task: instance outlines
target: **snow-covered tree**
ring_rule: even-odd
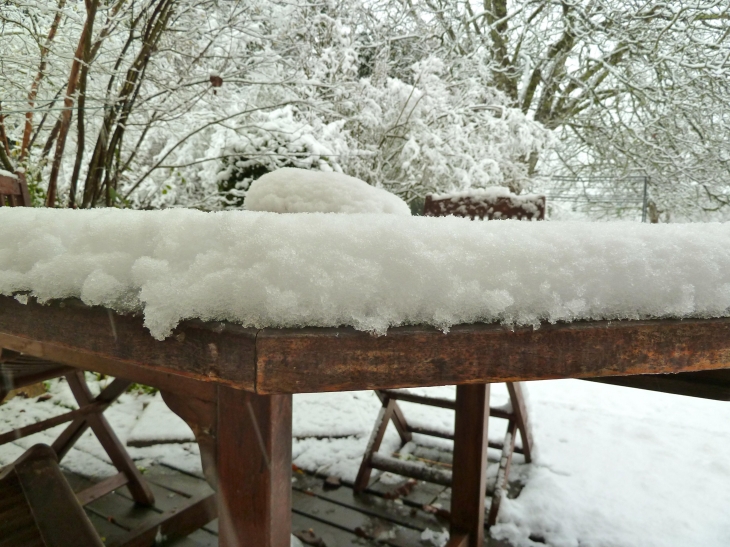
[[[565,174],[615,176],[638,174],[649,175],[652,196],[659,208],[684,214],[728,205],[730,142],[727,138],[730,97],[730,4],[722,0],[686,0],[667,2],[656,0],[489,0],[430,0],[398,3],[378,1],[379,11],[398,23],[399,33],[437,42],[454,57],[482,58],[489,64],[494,84],[509,97],[511,105],[559,134],[561,143],[552,162],[538,166],[538,154],[531,157],[530,168]]]
[[[411,37],[393,35],[394,27],[378,13],[344,0],[328,0],[320,3],[247,0],[225,2],[182,0],[106,1],[98,0],[45,2],[12,0],[3,4],[3,36],[14,36],[0,45],[4,72],[15,77],[0,79],[4,99],[5,168],[25,168],[48,203],[84,206],[123,204],[139,207],[182,205],[210,208],[239,205],[249,182],[265,171],[284,165],[348,172],[411,199],[432,190],[499,184],[519,189],[526,183],[525,158],[540,152],[548,141],[545,130],[508,104],[508,97],[490,84],[490,73],[480,61],[445,59],[439,52],[413,46]],[[33,25],[27,25],[26,13],[32,13]]]

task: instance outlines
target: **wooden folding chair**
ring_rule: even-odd
[[[28,207],[32,205],[30,196],[24,174],[20,173],[15,176],[11,177],[0,175],[0,207],[7,205],[10,206],[24,206]]]
[[[366,490],[373,468],[445,486],[451,486],[452,474],[450,470],[427,466],[421,463],[406,461],[378,453],[388,424],[392,421],[401,439],[401,446],[410,441],[413,433],[453,440],[455,435],[430,428],[414,426],[408,423],[397,401],[404,401],[429,406],[456,410],[456,401],[446,399],[416,395],[405,390],[379,390],[375,392],[381,400],[382,406],[356,478],[353,489],[356,493]],[[504,419],[508,422],[504,442],[488,442],[489,447],[502,450],[487,523],[490,526],[496,522],[500,504],[506,492],[510,467],[513,453],[517,452],[523,455],[527,463],[531,462],[532,436],[520,382],[506,383],[509,392],[511,404],[509,408],[497,407],[490,407],[490,416]],[[522,447],[515,445],[518,431],[522,441]]]
[[[412,439],[412,433],[450,439],[454,439],[453,435],[427,428],[411,426],[396,401],[403,401],[456,410],[456,401],[416,395],[404,390],[378,390],[377,394],[381,401],[382,407],[362,461],[354,486],[354,492],[360,492],[367,488],[373,468],[429,482],[450,486],[452,481],[452,475],[450,471],[401,460],[377,453],[389,422],[393,422],[403,445]],[[428,195],[425,201],[424,216],[444,216],[451,215],[483,220],[504,219],[545,220],[545,196],[526,196],[487,194],[481,195],[476,193],[472,195]],[[488,527],[496,523],[500,503],[506,494],[513,452],[522,453],[527,463],[532,461],[532,437],[521,384],[507,382],[510,404],[508,408],[490,407],[490,416],[508,420],[506,434],[503,443],[490,442],[488,446],[502,450],[499,466],[487,522]],[[515,443],[518,431],[523,445],[519,448]]]
[[[59,468],[54,450],[46,445],[38,444],[27,451],[15,463],[0,471],[0,546],[5,547],[103,547],[102,542]]]
[[[0,446],[21,438],[43,431],[64,423],[71,422],[55,441],[52,446],[59,460],[63,458],[87,429],[91,428],[119,473],[80,493],[79,498],[84,505],[126,484],[136,502],[146,505],[154,505],[154,496],[129,455],[102,413],[125,391],[131,382],[120,379],[113,380],[97,397],[93,397],[84,377],[84,372],[74,368],[20,354],[3,349],[0,355],[0,374],[3,380],[0,386],[0,401],[10,389],[16,389],[54,378],[65,377],[79,406],[76,410],[0,434]]]
[[[37,433],[67,422],[72,422],[52,445],[60,461],[90,426],[119,473],[81,493],[78,498],[85,504],[124,485],[128,486],[136,502],[146,505],[154,505],[154,496],[129,455],[103,415],[103,411],[121,395],[132,382],[116,379],[95,398],[91,394],[82,371],[72,367],[24,355],[0,348],[0,402],[11,391],[56,378],[65,377],[79,406],[77,410],[1,434],[0,445]],[[0,205],[11,206],[30,206],[30,198],[25,178],[20,174],[14,178],[0,175]]]

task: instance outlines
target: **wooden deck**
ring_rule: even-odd
[[[375,480],[364,494],[354,496],[350,482],[342,481],[339,486],[327,484],[326,477],[314,475],[294,468],[292,487],[293,491],[292,528],[294,533],[306,534],[309,545],[324,547],[374,546],[405,547],[422,547],[434,544],[420,538],[426,528],[438,532],[448,528],[448,512],[450,505],[450,488],[411,480]],[[190,499],[211,492],[210,487],[203,479],[163,465],[157,465],[143,472],[157,499],[154,509],[135,505],[126,487],[86,505],[86,510],[106,545],[111,546],[129,531],[159,518],[162,513],[184,507]],[[157,543],[169,547],[212,547],[218,545],[217,520],[185,538]],[[76,491],[89,485],[88,479],[67,472],[66,476]],[[427,449],[422,455],[440,459],[449,458],[450,453]],[[509,544],[486,537],[484,547],[509,547]],[[518,493],[519,485],[512,484],[511,495]]]

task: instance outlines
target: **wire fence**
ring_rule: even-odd
[[[621,177],[585,177],[553,176],[538,192],[545,195],[549,205],[553,203],[569,207],[572,211],[582,213],[595,218],[637,218],[646,223],[650,199],[649,192],[650,177],[641,175]]]

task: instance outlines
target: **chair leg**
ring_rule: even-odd
[[[526,463],[532,463],[532,455],[533,443],[532,434],[521,384],[520,382],[506,382],[512,406],[512,410],[521,436],[523,448],[523,453]]]
[[[412,433],[409,431],[406,419],[402,411],[396,401],[395,402],[392,420],[401,439],[402,444],[412,441]],[[376,394],[384,405],[388,402],[384,402],[388,395],[380,391],[376,390]]]
[[[372,458],[374,453],[377,452],[381,444],[388,425],[393,416],[396,406],[396,401],[385,396],[381,400],[383,404],[370,438],[353,487],[354,492],[357,493],[364,491],[369,482],[372,471]]]
[[[500,417],[509,418],[496,480],[495,489],[487,519],[487,527],[496,523],[500,505],[506,495],[510,468],[518,431],[522,439],[523,454],[527,463],[532,461],[533,441],[521,382],[507,382],[507,386],[510,398],[512,410],[509,414],[500,409],[502,413]],[[388,424],[392,420],[404,444],[411,440],[412,436],[405,417],[394,399],[385,392],[375,390],[383,405],[381,409],[365,453],[354,486],[354,492],[362,492],[367,486],[371,475],[373,456],[378,451]],[[454,539],[454,545],[464,541],[480,543],[475,531],[473,539],[469,534]],[[486,405],[489,410],[489,389],[486,385]],[[465,386],[457,386],[457,393],[468,391]],[[484,439],[486,439],[486,421],[484,427]],[[424,398],[423,404],[430,404]],[[457,396],[456,408],[459,408]],[[457,526],[457,532],[461,529]]]
[[[78,440],[83,433],[88,429],[89,425],[86,420],[85,415],[72,421],[71,423],[54,442],[52,446],[58,457],[59,461],[63,458]],[[123,393],[124,393],[131,382],[120,379],[115,379],[112,383],[103,390],[94,400],[96,402],[103,402],[107,406],[114,402]],[[81,409],[88,405],[79,403]],[[67,376],[67,381],[72,382]]]
[[[92,430],[107,453],[115,467],[128,478],[128,487],[134,500],[138,503],[146,505],[154,505],[154,497],[151,490],[124,447],[104,416],[98,412],[86,416],[84,420]],[[95,401],[85,381],[83,371],[75,371],[67,376],[70,388],[79,405],[84,406]],[[77,439],[84,430],[80,427],[70,436]],[[73,422],[67,430],[74,426]]]
[[[518,429],[516,420],[509,420],[507,431],[505,436],[503,449],[499,464],[494,493],[492,497],[491,504],[487,521],[487,527],[490,527],[496,523],[500,505],[502,500],[506,494],[510,467],[514,449],[517,431]]]

